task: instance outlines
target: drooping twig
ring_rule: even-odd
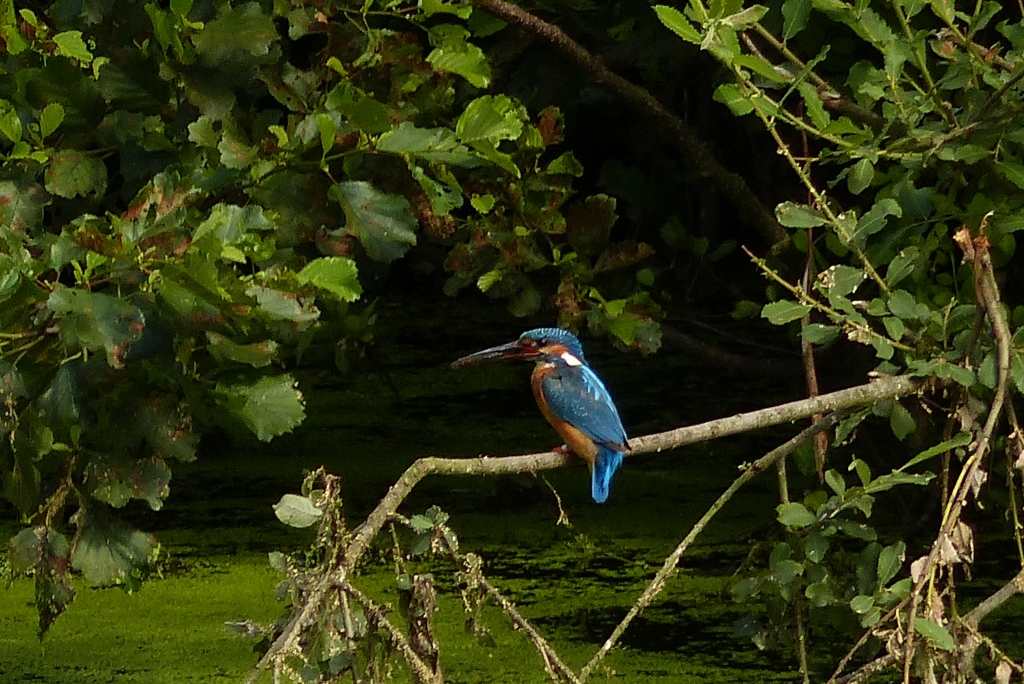
[[[708,178],[738,209],[740,214],[769,245],[788,242],[789,236],[776,221],[772,213],[756,195],[741,176],[724,168],[698,136],[682,119],[671,112],[647,90],[627,80],[608,69],[598,57],[588,51],[558,27],[539,18],[504,0],[473,0],[473,4],[509,22],[520,26],[550,43],[586,73],[592,80],[608,89],[624,101],[652,119],[668,133],[668,138],[700,174]]]
[[[517,609],[514,604],[497,590],[497,589],[481,575],[476,580],[478,584],[495,603],[499,607],[503,610],[516,627],[528,636],[543,659],[545,669],[554,681],[563,681],[572,684],[580,684],[581,680],[573,672],[560,658],[556,652],[533,626]]]
[[[668,579],[675,571],[685,551],[700,534],[710,521],[743,485],[757,475],[780,461],[797,448],[820,432],[829,430],[841,416],[841,412],[837,411],[829,414],[794,437],[756,461],[735,480],[705,513],[664,562],[662,567],[598,651],[581,671],[579,679],[584,683],[592,671],[615,645],[631,623],[651,602],[663,589]]]

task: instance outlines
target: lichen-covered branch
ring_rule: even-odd
[[[893,399],[912,394],[922,388],[923,380],[904,376],[894,376],[880,379],[867,384],[747,413],[632,439],[630,457],[659,452],[761,428],[808,418],[814,415],[866,405],[886,399]],[[345,552],[345,564],[352,567],[392,514],[421,480],[430,474],[459,475],[483,475],[490,476],[548,470],[574,463],[576,459],[557,452],[543,452],[531,454],[503,457],[453,458],[427,457],[415,461],[396,481],[363,523],[355,530],[352,542]]]

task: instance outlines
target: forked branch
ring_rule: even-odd
[[[630,612],[578,677],[581,683],[617,642],[634,617],[659,593],[686,550],[708,522],[739,488],[755,475],[783,458],[806,439],[830,427],[839,413],[887,399],[895,399],[915,393],[924,387],[923,379],[892,375],[861,386],[696,425],[644,436],[630,441],[632,458],[756,429],[804,419],[817,414],[831,414],[757,461],[737,479],[679,545]],[[291,619],[257,666],[257,672],[269,668],[278,655],[290,651],[306,627],[313,623],[332,587],[346,586],[347,575],[419,481],[431,474],[456,475],[494,475],[542,471],[573,464],[576,460],[555,451],[507,457],[449,458],[428,457],[417,460],[404,472],[362,524],[354,531],[335,569],[322,576],[306,595],[302,606]],[[542,650],[549,673],[565,681],[578,681],[563,663]],[[520,614],[510,615],[515,623],[524,630],[528,624]],[[489,595],[505,608],[493,589],[487,585]]]

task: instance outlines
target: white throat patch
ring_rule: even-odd
[[[576,357],[567,351],[562,353],[560,358],[567,364],[570,366],[583,366],[582,362]]]

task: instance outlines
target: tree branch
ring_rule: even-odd
[[[616,644],[634,618],[640,614],[663,589],[668,579],[675,571],[686,550],[699,535],[711,520],[736,492],[751,479],[773,465],[780,462],[802,444],[819,433],[830,429],[841,416],[841,411],[832,413],[759,459],[742,473],[725,491],[705,513],[669,556],[643,593],[616,627],[598,651],[582,670],[579,679],[584,683],[593,669]]]
[[[814,415],[871,404],[880,400],[902,397],[918,391],[923,385],[922,380],[905,376],[890,376],[866,384],[831,393],[665,432],[648,435],[630,440],[630,457],[659,452],[752,430],[807,418]],[[557,452],[541,452],[532,454],[502,457],[454,458],[428,457],[418,459],[403,473],[361,525],[355,530],[352,540],[345,553],[344,564],[352,568],[389,517],[422,479],[430,474],[461,475],[500,475],[548,470],[579,462],[573,457]]]
[[[728,170],[720,164],[707,146],[685,122],[666,108],[647,90],[634,84],[608,69],[600,59],[576,42],[558,27],[542,20],[506,0],[473,0],[473,4],[509,22],[520,26],[550,43],[585,72],[595,82],[603,86],[640,112],[649,116],[663,129],[686,161],[717,187],[722,194],[736,206],[742,218],[770,245],[788,242],[789,235],[776,221],[772,213],[760,200],[741,176]]]
[[[303,628],[312,622],[329,589],[333,587],[351,588],[346,579],[349,568],[353,568],[372,541],[419,481],[431,474],[460,475],[494,475],[542,471],[577,463],[577,459],[557,451],[505,457],[451,458],[428,457],[419,459],[404,472],[353,534],[336,568],[322,577],[303,599],[303,606],[289,621],[250,677],[250,681],[280,653],[297,642]],[[831,393],[665,432],[648,435],[631,440],[631,457],[667,450],[760,428],[803,419],[813,415],[839,412],[887,399],[894,399],[917,392],[924,386],[924,380],[905,376],[888,376],[866,384]],[[836,415],[831,415],[764,457],[748,469],[726,492],[684,540],[648,589],[652,599],[687,547],[729,497],[750,478],[785,455],[806,438],[830,426]],[[601,659],[618,638],[614,635],[595,659]],[[581,681],[598,660],[594,660],[580,677]],[[556,665],[555,671],[564,675],[563,668]]]

